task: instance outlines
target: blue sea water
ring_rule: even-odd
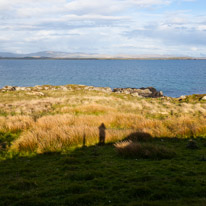
[[[177,97],[183,95],[206,93],[206,60],[0,60],[0,88],[6,85],[19,86],[31,86],[48,84],[53,85],[79,84],[95,86],[109,87],[113,88],[120,87],[131,87],[136,88],[152,86],[159,90],[163,91],[164,94],[168,96]]]

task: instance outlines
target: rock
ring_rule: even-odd
[[[186,99],[187,97],[185,95],[181,95],[183,96],[180,96],[177,100],[181,102],[181,101]]]
[[[29,88],[24,87],[16,87],[16,91],[25,91]]]
[[[186,97],[187,96],[183,95],[178,98],[182,99],[186,99]]]
[[[16,91],[21,91],[21,87],[16,87]]]
[[[130,91],[125,90],[127,91],[123,92],[126,94],[130,94]],[[136,96],[134,95],[139,93],[133,93],[133,96]],[[139,96],[139,95],[138,94],[138,96]]]
[[[187,99],[187,96],[183,95],[178,98],[176,99],[180,102]]]
[[[158,91],[154,88],[152,87],[148,87],[146,88],[138,88],[140,89],[134,88],[115,88],[114,87],[113,92],[117,93],[130,94],[133,96],[148,97],[156,98],[159,97],[163,97],[163,93],[162,91]]]
[[[2,91],[15,91],[16,89],[16,87],[14,86],[6,86],[2,88]]]
[[[31,95],[44,96],[44,93],[40,92],[42,90],[50,90],[54,91],[54,90],[73,91],[83,90],[92,91],[97,91],[106,93],[110,93],[113,92],[118,93],[129,94],[135,97],[150,97],[155,98],[160,97],[164,97],[162,91],[158,91],[154,88],[153,87],[141,88],[116,88],[112,90],[111,88],[107,87],[96,87],[92,86],[76,85],[70,86],[72,85],[58,86],[58,87],[47,85],[39,86],[41,85],[37,85],[33,87],[20,87],[10,86],[6,86],[1,89],[2,92],[11,91],[28,91],[27,95]],[[205,101],[206,97],[203,97],[205,98],[201,98]]]
[[[104,92],[108,93],[112,92],[112,89],[108,87],[94,87],[93,90],[96,91]]]
[[[42,90],[43,89],[42,86],[38,85],[37,85],[32,88],[35,90]]]
[[[22,87],[10,86],[6,86],[2,88],[1,91],[5,92],[6,91],[31,91],[32,89],[28,87]]]
[[[88,86],[84,87],[84,91],[85,90],[91,91],[94,90],[94,87],[92,86]]]
[[[112,91],[112,89],[108,87],[96,87],[90,86],[86,86],[82,89],[90,91],[98,91],[102,92],[111,93]]]
[[[132,93],[131,95],[135,97],[142,97],[137,93]]]
[[[26,93],[27,95],[36,96],[44,96],[44,93],[42,92],[33,92],[35,91]]]
[[[60,86],[60,88],[64,91],[68,91],[67,87],[64,86]]]
[[[206,96],[202,97],[201,101],[202,100],[206,100]]]

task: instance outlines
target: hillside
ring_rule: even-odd
[[[111,92],[110,88],[101,88],[78,85],[52,86],[46,85],[26,88],[17,88],[13,91],[0,90],[0,173],[3,180],[0,184],[0,205],[189,205],[204,205],[206,192],[205,174],[206,140],[206,104],[205,95],[194,95],[178,98],[163,97],[149,98],[127,94]],[[99,127],[103,123],[105,127],[105,145],[99,146]],[[120,143],[114,145],[115,141]]]

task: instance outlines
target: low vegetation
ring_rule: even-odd
[[[65,87],[49,86],[32,88],[28,91],[0,91],[0,174],[3,180],[0,184],[0,205],[156,205],[199,205],[204,205],[206,192],[205,174],[206,140],[206,101],[201,98],[205,95],[193,95],[182,99],[165,97],[156,99],[135,97],[130,95],[111,93],[100,89],[90,90],[83,86],[70,85]],[[97,146],[99,141],[99,127],[103,122],[106,127],[106,137],[104,146]]]
[[[142,158],[149,159],[170,159],[175,156],[175,152],[166,148],[165,146],[161,146],[149,143],[145,143],[133,142],[130,140],[128,141],[123,141],[115,143],[115,145],[114,145],[118,153],[124,157]]]
[[[152,137],[167,137],[172,138],[177,137],[181,138],[200,137],[204,137],[206,133],[206,102],[199,96],[195,95],[187,97],[183,100],[179,101],[178,99],[172,98],[149,99],[134,97],[130,95],[110,93],[100,89],[98,91],[94,90],[86,90],[84,86],[73,85],[66,87],[53,87],[49,86],[39,87],[31,88],[31,91],[11,91],[1,92],[0,111],[0,131],[6,133],[21,133],[19,138],[12,143],[11,149],[15,152],[35,152],[39,153],[61,151],[72,146],[78,146],[82,144],[84,135],[86,138],[86,146],[95,145],[98,141],[98,128],[101,123],[105,123],[107,135],[106,142],[113,142],[124,139],[131,133],[136,132],[149,134]]]
[[[125,158],[119,155],[115,150],[113,144],[107,144],[104,146],[93,146],[67,150],[62,153],[48,153],[23,157],[16,156],[0,162],[0,173],[1,177],[0,186],[0,205],[29,205],[42,206],[59,205],[82,206],[96,205],[126,206],[154,205],[161,206],[169,205],[182,206],[204,206],[206,201],[206,163],[203,157],[206,153],[205,140],[200,138],[196,140],[199,149],[193,150],[186,147],[188,143],[188,139],[175,139],[171,138],[159,139],[152,139],[152,144],[157,145],[175,150],[176,155],[171,159],[163,159]]]

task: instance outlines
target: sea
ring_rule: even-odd
[[[121,88],[125,88],[129,87],[134,88],[149,87],[153,87],[160,91],[163,91],[164,95],[174,97],[178,97],[182,95],[201,94],[206,94],[206,60],[49,60],[43,59],[33,60],[29,59],[21,60],[23,59],[14,60],[2,59],[0,62],[0,89],[6,85],[17,86],[53,85],[58,85],[77,84],[102,87]]]

